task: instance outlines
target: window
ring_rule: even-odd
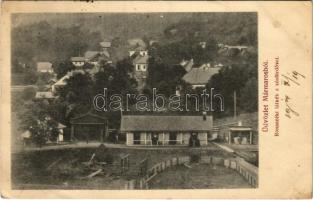
[[[138,63],[136,69],[137,67],[137,71],[140,71],[140,65]]]
[[[133,137],[133,144],[140,144],[140,132],[134,132]]]

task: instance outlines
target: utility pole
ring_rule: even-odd
[[[234,96],[233,94],[234,98],[234,117],[236,120],[237,114],[237,108],[236,110],[237,105],[235,104],[237,104],[236,99],[236,90],[234,90]]]

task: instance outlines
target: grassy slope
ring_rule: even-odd
[[[218,149],[214,150],[203,151],[202,149],[174,149],[170,150],[166,149],[152,150],[126,149],[108,149],[108,154],[114,156],[115,160],[112,166],[108,166],[104,169],[105,174],[118,173],[120,169],[120,164],[119,155],[124,154],[130,154],[130,164],[131,172],[121,176],[117,174],[106,178],[103,175],[90,180],[81,179],[95,170],[86,169],[82,164],[90,159],[91,155],[95,152],[95,148],[85,148],[83,149],[75,149],[42,151],[14,154],[12,156],[12,179],[14,188],[18,188],[23,185],[29,188],[28,189],[41,187],[52,188],[48,185],[60,186],[57,188],[79,188],[83,187],[87,188],[92,186],[99,189],[109,188],[111,184],[96,186],[101,179],[105,180],[120,177],[117,179],[124,180],[138,177],[139,168],[138,164],[143,158],[149,158],[148,165],[150,167],[159,162],[177,156],[182,156],[196,153],[207,154],[222,157],[232,157],[232,155],[222,152]],[[60,158],[61,156],[62,160],[49,169],[48,166],[52,163]],[[87,180],[89,184],[85,184]]]

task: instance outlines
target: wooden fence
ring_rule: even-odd
[[[258,186],[258,168],[255,166],[247,162],[241,158],[228,158],[226,159],[218,157],[206,156],[201,156],[200,163],[205,164],[212,164],[226,167],[232,169],[237,172],[241,175],[248,181],[251,186],[256,187]],[[147,171],[146,176],[142,177],[137,180],[131,180],[126,184],[125,189],[148,189],[149,187],[148,185],[150,180],[160,173],[167,169],[175,166],[180,165],[186,164],[190,162],[190,156],[184,156],[182,157],[175,157],[171,159],[157,163],[149,169]]]

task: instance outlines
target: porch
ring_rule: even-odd
[[[126,134],[126,145],[133,145],[154,146],[186,146],[190,145],[190,141],[195,143],[191,146],[196,146],[197,140],[200,146],[209,144],[208,143],[207,138],[207,133],[199,133],[193,132],[195,133],[185,132],[137,132],[131,133],[133,132],[129,132],[127,133]]]

